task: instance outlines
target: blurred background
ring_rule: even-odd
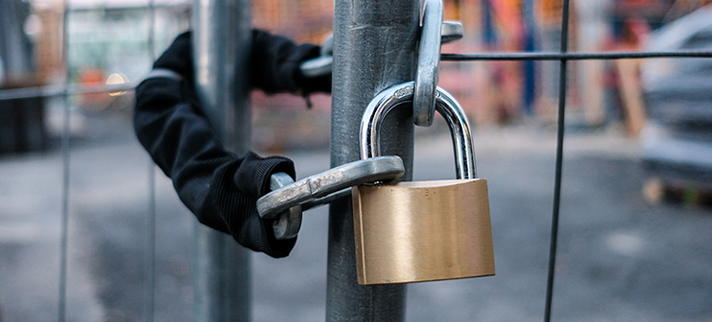
[[[552,319],[568,321],[712,321],[712,80],[712,58],[660,58],[580,61],[569,61],[564,165],[559,252]],[[67,312],[70,321],[143,321],[150,309],[158,321],[192,321],[192,251],[193,217],[179,202],[169,180],[154,166],[133,135],[131,123],[133,91],[62,96],[0,100],[0,321],[56,321],[59,278],[60,218],[65,205],[70,213]],[[496,277],[416,284],[408,288],[408,321],[539,321],[543,315],[554,177],[559,61],[441,62],[439,85],[453,94],[464,107],[473,125],[479,175],[488,179],[497,271]],[[190,29],[192,2],[184,0],[157,0],[151,9],[148,0],[0,0],[0,91],[21,88],[136,84],[177,34]],[[571,6],[569,50],[579,52],[712,50],[712,0],[573,0]],[[253,317],[255,321],[324,321],[328,211],[323,207],[306,213],[297,246],[289,259],[273,260],[262,254],[253,254]],[[443,46],[442,53],[523,52],[559,52],[562,2],[554,0],[445,0],[445,19],[463,22],[465,38]],[[307,109],[304,98],[285,94],[270,96],[255,91],[252,95],[253,148],[263,155],[280,154],[294,159],[300,179],[329,168],[330,96],[312,95],[313,108]],[[322,0],[252,0],[252,25],[303,42],[321,43],[332,30],[334,3]],[[439,119],[431,128],[416,128],[415,179],[451,178],[454,169],[447,126]],[[146,232],[155,195],[156,217],[155,307],[147,307],[145,295],[147,246]],[[69,164],[61,152],[61,135],[69,135]],[[68,171],[68,191],[64,191],[63,172]]]

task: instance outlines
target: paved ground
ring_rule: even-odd
[[[567,136],[560,228],[559,250],[553,311],[554,321],[712,321],[712,210],[679,204],[647,205],[639,192],[645,175],[637,157],[637,142],[619,137],[615,131],[581,132],[570,131]],[[488,179],[489,185],[497,275],[485,278],[416,284],[408,287],[407,321],[541,321],[543,316],[554,176],[555,133],[551,129],[531,125],[477,130],[475,134],[479,175]],[[74,139],[71,156],[70,215],[70,253],[68,287],[68,313],[70,321],[137,321],[145,317],[145,259],[149,200],[149,160],[133,138],[125,118],[86,119],[84,130]],[[62,199],[61,155],[55,150],[46,153],[0,158],[0,309],[3,321],[56,321],[59,266],[59,228]],[[290,257],[278,261],[257,253],[253,257],[253,313],[255,321],[319,321],[324,319],[326,277],[327,209],[323,207],[306,213],[297,246]],[[160,172],[156,176],[157,216],[156,321],[191,321],[192,312],[191,269],[193,218],[179,203],[168,180]],[[421,137],[416,146],[415,177],[421,179],[452,178],[451,146],[446,136]],[[292,151],[285,153],[296,161],[299,176],[305,176],[327,169],[329,152],[323,149],[315,151]]]

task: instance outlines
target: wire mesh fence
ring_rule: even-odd
[[[27,87],[0,90],[0,101],[18,100],[44,96],[61,117],[57,127],[60,135],[61,185],[61,212],[60,228],[57,317],[58,321],[73,320],[67,312],[68,287],[73,284],[68,280],[71,255],[70,243],[73,238],[71,226],[72,216],[72,171],[77,168],[72,166],[78,156],[72,154],[73,117],[82,104],[86,104],[85,113],[93,113],[91,106],[110,105],[114,100],[107,101],[105,96],[92,96],[98,93],[119,93],[130,92],[142,73],[150,68],[150,64],[178,31],[188,26],[189,5],[184,3],[172,4],[158,4],[151,0],[119,13],[113,12],[108,8],[97,8],[71,9],[66,1],[60,11],[63,22],[61,26],[62,36],[59,66],[63,66],[64,75],[53,77],[62,79],[56,85]],[[558,61],[556,126],[557,136],[552,217],[545,300],[544,319],[550,321],[552,313],[552,305],[562,188],[564,145],[566,123],[567,97],[569,93],[570,65],[573,61],[672,58],[712,58],[712,50],[700,49],[687,49],[672,51],[636,51],[572,52],[569,47],[571,16],[570,1],[564,0],[554,11],[560,11],[559,50],[554,52],[512,52],[444,53],[441,58],[444,65],[454,61],[464,62],[527,61]],[[124,59],[132,60],[133,69],[124,70],[121,84],[103,84],[106,77],[101,74],[102,85],[92,81],[92,68],[81,68],[71,63],[92,62],[92,43],[89,39],[93,33],[91,22],[92,16],[100,14],[104,21],[119,21],[133,15],[140,18],[142,28],[121,32],[142,34],[139,41],[122,42],[115,33],[100,41],[118,44],[113,53],[118,57],[126,55],[124,50],[141,53]],[[145,162],[146,175],[145,192],[147,196],[145,230],[142,234],[143,267],[128,270],[141,276],[142,294],[138,300],[141,318],[147,321],[155,321],[156,282],[156,253],[156,219],[157,213],[155,168],[151,162]],[[322,22],[316,32],[302,37],[306,40],[317,41],[331,21],[314,13],[313,18]],[[259,18],[257,23],[269,24],[279,20],[279,14],[273,13]],[[84,22],[87,26],[72,25],[71,14],[85,15]],[[124,316],[116,312],[113,318],[136,320],[137,316]],[[484,6],[496,6],[496,1],[474,2]],[[72,28],[85,28],[86,33],[71,33]],[[88,65],[111,65],[111,62],[94,62]],[[132,50],[130,46],[143,46],[144,51]],[[319,12],[331,8],[320,3]],[[168,18],[180,12],[181,18],[172,20]],[[92,320],[91,312],[81,319]],[[470,13],[461,12],[460,17],[467,18]],[[521,8],[535,1],[525,1]],[[277,5],[270,3],[259,3],[263,6]],[[157,25],[165,27],[160,31]]]

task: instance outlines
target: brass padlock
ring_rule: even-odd
[[[455,146],[457,180],[445,180],[363,185],[353,187],[352,191],[358,282],[363,285],[418,282],[495,275],[495,270],[486,179],[476,179],[474,154],[469,124],[462,108],[450,94],[438,87],[436,110],[447,120]],[[377,95],[366,110],[361,125],[361,153],[363,159],[379,156],[378,131],[383,118],[395,107],[412,101],[413,81],[389,88]]]

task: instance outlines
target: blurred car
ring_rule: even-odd
[[[643,151],[643,159],[649,174],[664,186],[673,186],[679,188],[712,189],[712,58],[658,58],[646,60],[640,67],[643,92],[649,119],[648,123],[641,133],[641,140]],[[660,52],[679,51],[712,51],[712,6],[707,6],[662,27],[651,34],[646,51]]]

